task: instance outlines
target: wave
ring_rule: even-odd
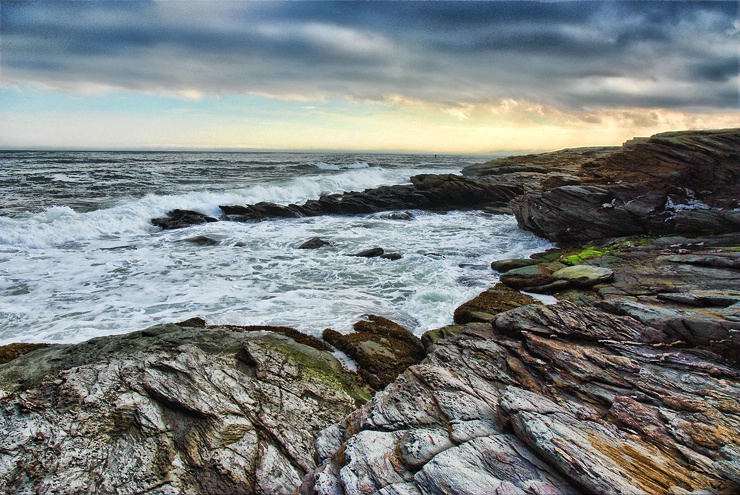
[[[344,170],[361,169],[368,168],[371,166],[365,162],[361,162],[357,161],[352,163],[346,164],[333,164],[320,161],[313,164],[314,167],[323,170],[328,170],[335,171]]]
[[[152,218],[164,216],[166,212],[175,209],[195,210],[216,217],[221,215],[220,205],[239,205],[252,204],[264,201],[282,204],[299,203],[318,198],[322,195],[367,189],[383,185],[404,183],[408,181],[408,171],[390,171],[378,168],[361,168],[343,171],[339,174],[312,176],[306,176],[230,190],[201,190],[172,195],[150,194],[141,198],[129,198],[107,208],[83,212],[79,212],[67,206],[52,206],[39,213],[26,213],[19,215],[0,217],[0,246],[31,248],[53,247],[71,243],[95,240],[111,240],[132,235],[141,235],[149,233],[155,228],[149,223]]]

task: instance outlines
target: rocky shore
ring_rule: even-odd
[[[208,326],[200,318],[73,345],[7,348],[7,363],[0,365],[0,489],[3,493],[228,494],[604,494],[732,495],[740,493],[740,140],[740,129],[665,133],[612,148],[587,148],[508,158],[468,167],[461,176],[416,176],[409,184],[325,197],[299,205],[223,206],[221,219],[179,209],[152,223],[167,229],[214,221],[262,221],[270,218],[420,209],[445,210],[464,208],[514,212],[520,225],[560,244],[560,248],[525,260],[490,260],[500,282],[456,310],[453,325],[429,331],[420,339],[390,320],[372,315],[355,325],[355,333],[342,335],[327,328],[321,341],[286,328]],[[357,372],[347,371],[332,353],[335,347],[355,359]],[[520,291],[555,295],[558,303],[545,305]]]

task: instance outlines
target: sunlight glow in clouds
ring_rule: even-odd
[[[540,150],[592,144],[617,144],[629,138],[670,129],[735,127],[740,123],[738,100],[738,47],[737,6],[734,2],[305,2],[179,1],[147,2],[114,0],[97,2],[4,2],[0,10],[2,53],[0,64],[0,147],[358,149],[446,152],[482,152],[498,150]]]

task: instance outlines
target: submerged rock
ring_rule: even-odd
[[[395,379],[404,369],[413,364],[417,364],[425,356],[425,351],[421,341],[408,330],[388,319],[374,315],[368,315],[367,320],[358,321],[353,325],[355,332],[345,335],[327,328],[323,333],[323,338],[356,361],[359,375],[375,390],[380,390]]]
[[[291,494],[306,472],[314,467],[315,435],[369,398],[368,394],[331,354],[300,344],[285,336],[272,333],[245,332],[216,327],[202,328],[183,325],[161,325],[127,335],[98,338],[78,345],[56,345],[35,351],[0,367],[0,459],[0,493],[211,493]]]
[[[189,238],[183,239],[179,242],[184,242],[201,246],[212,246],[219,245],[220,241],[216,239],[206,236],[197,236]]]

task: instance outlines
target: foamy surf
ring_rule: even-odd
[[[241,155],[201,154],[65,154],[55,163],[53,153],[44,153],[44,165],[34,166],[31,153],[0,172],[7,213],[0,217],[0,344],[19,341],[69,343],[199,316],[212,324],[261,325],[287,325],[317,336],[328,326],[345,333],[364,314],[373,313],[393,319],[418,333],[450,323],[455,307],[497,281],[488,265],[492,259],[522,256],[547,248],[549,244],[517,228],[513,217],[488,215],[477,212],[455,212],[445,215],[413,211],[413,220],[391,220],[379,215],[286,219],[247,224],[219,222],[176,231],[159,231],[149,220],[175,208],[195,210],[218,217],[221,204],[249,204],[258,202],[299,203],[326,194],[404,183],[414,174],[458,172],[461,158],[423,165],[411,155],[386,155],[376,161],[288,154]],[[402,254],[398,261],[358,258],[349,255],[374,246]],[[320,171],[312,164],[319,163],[373,163],[367,167]],[[314,251],[296,249],[301,243],[318,235],[332,244]],[[203,234],[219,242],[214,246],[197,246],[186,240]]]

